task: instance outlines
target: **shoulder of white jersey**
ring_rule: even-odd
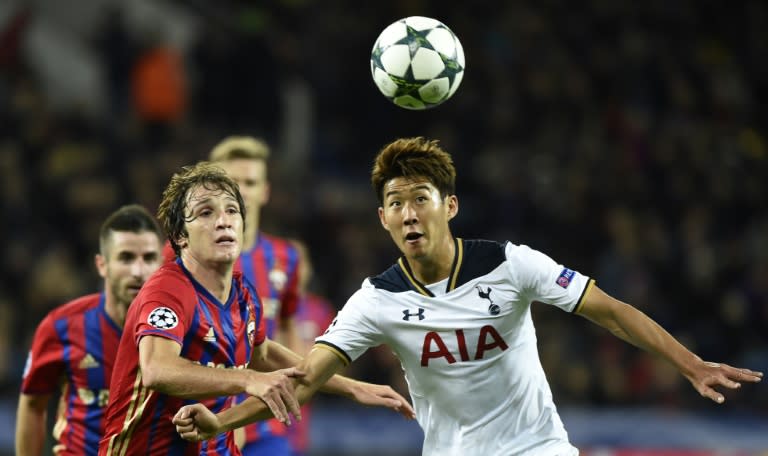
[[[515,244],[508,242],[505,247],[506,258],[514,267],[523,265],[530,266],[534,264],[540,264],[544,261],[554,261],[548,255],[525,244]]]
[[[464,240],[464,254],[465,258],[458,277],[458,281],[456,287],[482,276],[486,275],[495,269],[506,260],[505,250],[508,242],[500,242],[488,240]]]
[[[486,275],[495,269],[506,260],[505,250],[508,242],[500,242],[480,239],[470,240],[461,239],[457,257],[452,267],[451,277],[457,277],[452,289],[477,278]],[[419,284],[410,278],[410,272],[403,269],[404,261],[400,260],[378,275],[367,279],[376,288],[395,293],[411,291],[422,291]]]
[[[376,276],[368,278],[366,282],[369,282],[374,288],[396,293],[401,292],[409,291],[412,289],[399,264],[396,263],[383,272]]]

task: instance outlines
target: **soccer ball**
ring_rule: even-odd
[[[465,65],[465,58],[461,43],[451,30],[438,20],[420,16],[411,16],[394,22],[383,30],[373,46],[370,63],[374,82],[384,96],[397,105],[406,109],[419,110],[435,107],[450,98],[456,91],[462,81]]]

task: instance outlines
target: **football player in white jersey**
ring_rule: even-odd
[[[372,347],[387,343],[402,363],[419,424],[426,434],[422,454],[431,456],[512,455],[576,455],[557,412],[539,357],[530,308],[534,300],[583,316],[624,340],[664,359],[677,368],[701,395],[721,404],[725,399],[717,387],[736,389],[744,382],[760,382],[763,373],[702,360],[641,311],[602,292],[593,280],[524,245],[457,238],[450,232],[449,221],[458,214],[459,202],[454,192],[456,174],[451,158],[436,141],[419,138],[403,138],[386,145],[376,158],[371,180],[380,202],[379,219],[402,253],[402,257],[384,273],[367,279],[348,301],[299,368],[307,373],[296,391],[300,401],[306,401],[324,381]],[[201,439],[268,416],[269,411],[259,399],[250,399],[242,404],[215,415],[199,404],[185,406],[175,417],[178,432],[187,439]]]

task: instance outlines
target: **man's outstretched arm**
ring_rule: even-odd
[[[631,344],[668,361],[679,370],[682,375],[686,377],[700,394],[718,403],[723,403],[726,397],[714,388],[720,386],[731,389],[741,388],[741,382],[758,382],[763,378],[763,373],[744,368],[737,368],[724,364],[704,361],[685,347],[661,326],[635,307],[617,300],[604,292],[594,285],[587,293],[577,313],[612,332],[616,336]]]
[[[281,421],[286,422],[290,420],[289,413],[297,414],[299,409],[293,390],[293,384],[288,378],[302,375],[295,368],[266,373],[258,372],[247,369],[219,369],[201,366],[193,363],[189,360],[180,356],[181,346],[173,340],[154,336],[145,336],[139,342],[139,359],[143,385],[159,392],[184,399],[199,399],[238,394],[244,392],[256,397],[274,411],[276,417]]]
[[[411,419],[415,418],[415,414],[406,399],[387,386],[371,384],[333,375],[344,367],[342,360],[333,352],[318,345],[312,349],[307,358],[300,362],[298,369],[305,374],[303,378],[294,379],[296,396],[301,404],[307,402],[329,379],[334,378],[333,382],[337,382],[338,389],[333,388],[334,392],[346,395],[365,405],[388,407]],[[201,404],[195,404],[183,407],[178,411],[173,420],[178,432],[184,439],[193,441],[206,440],[216,435],[272,416],[271,411],[260,401],[250,398],[236,406],[215,414]]]
[[[335,373],[326,381],[320,383],[319,390],[323,392],[343,396],[365,405],[387,405],[376,402],[371,395],[378,397],[389,395],[400,400],[404,398],[392,390],[389,386],[372,384],[352,379]],[[304,358],[284,345],[275,341],[267,340],[264,344],[264,350],[254,354],[249,367],[264,372],[288,368],[294,366],[301,366]],[[341,370],[345,365],[343,360],[331,350],[327,349],[325,345],[319,344],[312,348],[335,355],[334,358],[342,363],[334,372]]]

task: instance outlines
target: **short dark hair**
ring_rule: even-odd
[[[173,175],[162,196],[162,200],[158,209],[158,218],[169,239],[171,245],[176,255],[180,256],[180,248],[176,241],[179,237],[188,236],[184,225],[188,221],[185,212],[187,208],[187,198],[191,190],[201,186],[207,189],[220,190],[234,197],[238,204],[243,221],[245,227],[245,204],[239,190],[238,184],[228,177],[223,169],[210,162],[203,161],[191,166],[183,167],[181,172]]]
[[[399,177],[413,178],[418,177],[426,178],[437,188],[443,198],[447,196],[455,194],[455,185],[456,171],[451,156],[441,148],[437,140],[430,140],[423,137],[399,138],[384,146],[375,159],[371,176],[371,184],[381,204],[384,199],[383,188],[389,180]]]
[[[124,205],[108,216],[101,226],[99,234],[99,238],[100,254],[106,255],[107,245],[109,238],[113,232],[130,232],[134,233],[151,232],[157,235],[159,240],[163,240],[163,233],[158,223],[148,210],[142,206],[137,204],[132,204],[128,205]]]

